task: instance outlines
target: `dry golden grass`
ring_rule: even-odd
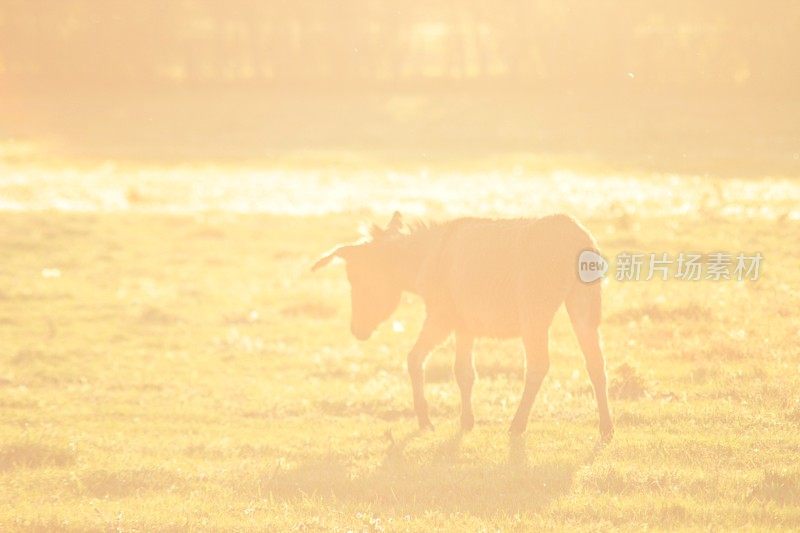
[[[457,431],[458,390],[451,376],[452,346],[448,344],[433,353],[426,372],[435,433],[417,434],[404,359],[423,315],[420,303],[408,297],[395,318],[366,343],[357,343],[348,333],[348,294],[343,272],[335,267],[312,276],[307,270],[315,256],[336,242],[353,237],[364,213],[326,214],[298,209],[303,216],[257,214],[273,203],[289,214],[305,192],[290,172],[279,183],[298,187],[281,197],[256,170],[240,170],[228,181],[211,181],[218,169],[162,169],[163,187],[147,188],[149,170],[103,168],[45,184],[50,169],[19,167],[19,183],[3,178],[3,200],[25,209],[51,207],[60,182],[72,186],[73,203],[91,212],[29,211],[0,214],[0,498],[0,530],[159,530],[190,529],[388,531],[652,528],[793,529],[800,527],[800,361],[798,185],[783,181],[713,182],[697,178],[643,179],[536,178],[523,175],[465,176],[472,191],[447,186],[454,176],[417,177],[414,193],[397,201],[402,206],[423,206],[442,216],[489,204],[494,215],[566,208],[584,220],[610,257],[621,251],[761,251],[766,259],[758,282],[607,282],[603,325],[617,432],[610,445],[597,449],[596,411],[582,359],[563,311],[558,314],[551,339],[552,369],[539,395],[525,439],[511,442],[505,432],[521,390],[523,360],[518,342],[481,341],[477,347],[476,430],[463,436]],[[387,171],[378,171],[351,202],[370,196],[379,210],[400,188]],[[308,197],[325,202],[324,175]],[[217,210],[196,210],[215,189]],[[123,210],[96,211],[110,196]],[[259,207],[235,214],[236,201]]]

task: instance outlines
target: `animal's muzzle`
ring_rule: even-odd
[[[373,331],[373,328],[369,328],[361,327],[355,325],[351,325],[351,331],[353,335],[357,340],[362,341],[369,339]]]

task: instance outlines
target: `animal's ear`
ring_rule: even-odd
[[[393,215],[386,228],[386,233],[399,233],[403,226],[403,222],[401,213],[399,211],[395,211]]]
[[[320,258],[311,268],[311,271],[314,272],[330,263],[335,257],[335,253],[328,253]]]
[[[346,245],[344,246],[340,246],[336,248],[328,253],[324,255],[312,266],[311,271],[313,272],[329,264],[334,258],[339,257],[346,259],[350,252],[353,247],[350,245]]]
[[[372,223],[370,226],[366,235],[373,240],[378,240],[386,234],[387,232],[376,224]]]

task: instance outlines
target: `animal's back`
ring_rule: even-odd
[[[462,219],[451,222],[444,230],[438,268],[442,287],[443,300],[437,304],[445,307],[456,328],[476,336],[511,337],[520,335],[523,328],[539,316],[551,315],[577,280],[576,270],[578,257],[582,250],[596,248],[593,239],[583,227],[567,215],[554,215],[537,219],[494,220],[490,219]]]

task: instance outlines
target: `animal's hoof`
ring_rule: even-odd
[[[524,433],[526,429],[526,425],[517,423],[512,423],[507,432],[512,436],[520,436]]]
[[[521,413],[516,413],[511,422],[508,432],[511,435],[520,435],[524,433],[527,427],[528,421],[528,416],[523,416],[519,414]]]
[[[601,428],[600,433],[600,438],[602,443],[607,443],[611,441],[614,435],[614,429],[612,425],[607,427]]]
[[[434,427],[430,421],[420,421],[419,424],[420,431],[425,432],[430,431],[434,431]]]
[[[462,415],[461,419],[461,427],[462,431],[471,431],[474,427],[475,422],[474,421],[474,416],[471,415],[467,417]]]

